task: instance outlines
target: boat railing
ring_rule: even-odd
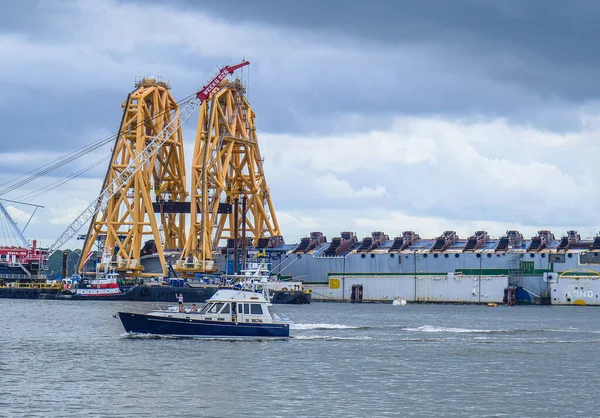
[[[28,288],[37,289],[59,289],[63,288],[62,284],[42,283],[31,282],[25,283],[14,282],[12,283],[7,283],[1,286],[0,287],[5,288],[23,288],[30,289]]]
[[[139,303],[134,303],[128,302],[130,303],[117,303],[117,310],[120,312],[125,312],[139,314],[147,314],[148,312],[160,310],[167,310],[170,305],[166,304],[148,304],[147,302]]]
[[[26,280],[30,280],[35,279],[37,278],[26,274],[2,274],[1,279],[8,280],[19,280],[21,279]]]
[[[117,311],[122,312],[138,314],[145,315],[150,312],[157,311],[166,311],[176,313],[180,312],[177,305],[173,305],[163,304],[151,304],[145,303],[138,304],[129,302],[131,303],[121,303],[117,304]],[[192,305],[190,304],[187,306],[184,305],[186,314],[191,314],[195,315],[200,313],[202,306],[198,307],[198,310],[194,312],[191,311]]]

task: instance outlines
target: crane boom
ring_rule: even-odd
[[[0,212],[4,217],[8,223],[8,225],[12,231],[13,234],[16,240],[18,240],[20,245],[24,248],[28,248],[29,246],[28,242],[8,212],[3,205],[0,199]],[[9,245],[7,242],[5,245]]]
[[[124,170],[109,184],[104,188],[98,197],[87,206],[84,210],[65,230],[48,249],[48,255],[52,254],[68,241],[104,207],[121,189],[125,185],[129,182],[136,172],[156,154],[160,148],[179,128],[193,113],[227,75],[242,67],[250,64],[247,60],[238,64],[221,68],[216,76],[190,99],[181,106],[179,118],[175,118],[169,123],[154,137],[150,141],[142,151],[133,158]]]
[[[196,93],[196,97],[202,102],[208,98],[210,94],[227,75],[232,73],[236,70],[245,66],[249,65],[249,61],[244,61],[240,63],[232,66],[226,66],[219,70],[219,73],[206,85],[202,89]]]

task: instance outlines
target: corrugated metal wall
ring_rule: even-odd
[[[329,285],[306,285],[312,292],[312,299],[317,300],[350,301],[353,285],[362,285],[363,295],[363,301],[391,302],[396,298],[401,298],[411,302],[431,302],[442,303],[446,302],[465,303],[477,303],[502,302],[504,290],[508,285],[508,276],[493,276],[483,277],[448,274],[448,275],[431,276],[369,275],[329,275]]]

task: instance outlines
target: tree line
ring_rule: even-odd
[[[69,248],[65,250],[55,252],[48,258],[46,275],[48,279],[59,280],[62,278],[62,268],[63,252],[67,252],[67,277],[69,277],[77,272],[77,268],[81,255],[81,249],[70,250]]]

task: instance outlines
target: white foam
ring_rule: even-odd
[[[485,333],[498,332],[493,330],[469,329],[460,328],[444,327],[439,327],[427,325],[421,327],[413,328],[403,328],[403,330],[408,331],[422,332],[437,333]]]
[[[158,339],[163,338],[167,339],[172,338],[176,338],[175,336],[167,335],[162,335],[143,333],[130,333],[124,332],[126,333],[121,334],[121,338],[138,339]]]
[[[308,323],[306,324],[292,324],[290,329],[301,330],[312,330],[325,329],[323,330],[330,329],[356,329],[360,328],[356,326],[351,326],[339,324]]]
[[[297,340],[371,340],[372,338],[367,336],[347,337],[330,336],[318,335],[303,335],[299,336],[296,336],[290,337]]]

